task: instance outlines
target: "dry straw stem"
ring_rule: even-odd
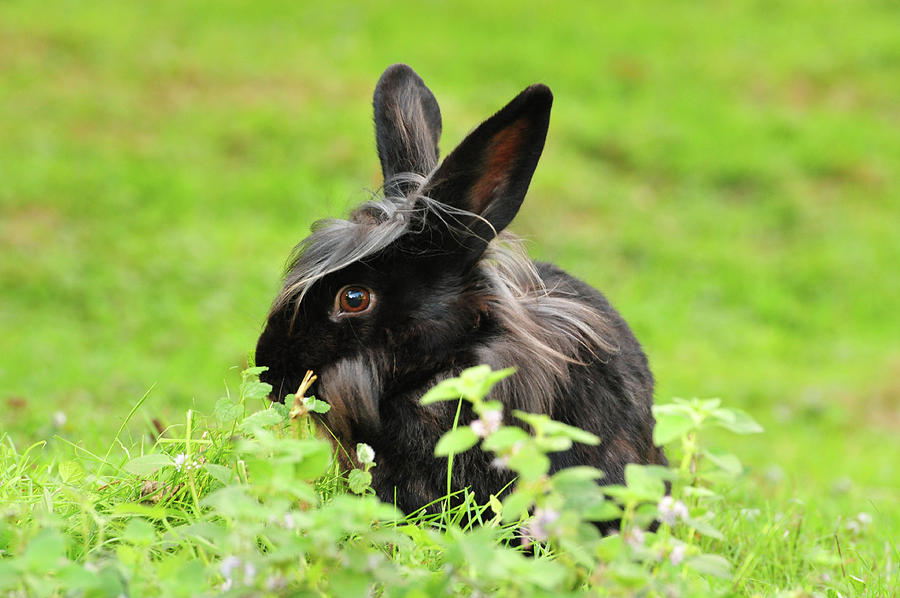
[[[291,420],[295,420],[308,414],[308,409],[304,404],[303,400],[306,392],[317,379],[312,370],[308,370],[305,375],[298,389],[295,394],[295,398],[291,409],[289,413]]]

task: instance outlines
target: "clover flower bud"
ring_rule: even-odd
[[[360,463],[365,465],[374,463],[374,459],[375,455],[374,449],[369,445],[365,443],[358,443],[356,450],[357,454],[357,458]]]
[[[672,564],[676,566],[680,565],[683,561],[686,553],[686,548],[684,544],[678,544],[673,547],[669,554],[669,559]]]
[[[682,501],[673,499],[671,496],[664,496],[659,502],[657,506],[660,520],[669,525],[674,525],[678,519],[687,519],[689,515],[688,509]]]
[[[641,529],[636,527],[628,530],[624,535],[624,539],[627,544],[633,548],[637,548],[643,546],[645,541],[645,532]]]

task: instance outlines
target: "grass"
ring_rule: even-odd
[[[898,8],[890,2],[556,3],[553,10],[522,3],[380,3],[323,5],[221,2],[11,3],[0,4],[0,392],[3,427],[18,447],[49,438],[48,455],[69,441],[101,454],[137,400],[150,389],[147,400],[123,433],[125,447],[141,441],[154,417],[166,424],[181,421],[188,406],[208,413],[252,348],[288,253],[315,218],[342,213],[379,185],[368,102],[376,77],[391,62],[410,62],[434,89],[444,113],[445,153],[474,125],[534,80],[549,83],[556,97],[548,145],[514,230],[529,239],[533,256],[554,261],[605,291],[642,340],[658,380],[657,397],[719,396],[759,418],[768,433],[736,440],[712,437],[743,457],[757,486],[751,503],[770,514],[803,512],[803,527],[825,538],[861,511],[874,516],[877,530],[859,553],[884,564],[884,542],[900,535],[895,430],[900,418],[900,313],[898,168]],[[765,579],[785,589],[798,581],[789,560],[766,557]],[[771,531],[756,538],[757,553],[782,544]],[[67,416],[61,428],[53,423],[57,411]]]

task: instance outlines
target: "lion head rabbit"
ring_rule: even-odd
[[[605,483],[622,483],[627,463],[666,463],[662,451],[653,445],[652,378],[646,357],[630,329],[601,293],[552,264],[530,261],[518,240],[504,231],[520,209],[545,143],[553,96],[546,85],[531,85],[472,132],[440,162],[438,144],[443,121],[435,97],[411,67],[399,64],[388,67],[377,84],[373,99],[377,150],[384,178],[383,197],[364,202],[345,219],[320,220],[295,250],[281,290],[274,302],[256,349],[256,363],[270,368],[260,377],[273,386],[273,401],[295,391],[308,369],[319,376],[312,392],[332,407],[319,421],[350,455],[359,441],[373,446],[378,464],[372,471],[376,495],[409,513],[447,494],[447,460],[432,455],[437,439],[452,427],[457,407],[455,401],[421,405],[419,400],[434,384],[476,364],[518,368],[516,373],[495,386],[490,397],[503,403],[505,423],[514,424],[513,409],[541,413],[600,436],[600,445],[575,444],[570,450],[550,454],[553,471],[572,465],[592,465],[606,472]],[[480,450],[471,450],[454,458],[452,480],[454,489],[468,487],[482,503],[509,484],[513,476]],[[461,426],[475,417],[464,407]]]

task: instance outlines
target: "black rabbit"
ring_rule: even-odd
[[[274,401],[297,389],[307,369],[319,375],[313,393],[332,407],[321,420],[351,455],[357,442],[367,442],[377,452],[372,484],[380,498],[410,512],[446,494],[446,459],[433,457],[436,440],[452,426],[457,403],[418,404],[421,396],[436,383],[476,364],[518,368],[517,373],[499,384],[490,395],[504,404],[507,423],[512,422],[511,409],[545,413],[557,420],[588,430],[602,438],[598,446],[577,444],[569,451],[551,454],[553,470],[584,463],[604,470],[607,483],[621,483],[626,463],[665,463],[664,454],[652,443],[652,377],[646,357],[626,323],[598,291],[551,264],[531,262],[516,239],[503,232],[520,208],[543,148],[553,96],[545,85],[531,85],[464,139],[442,162],[438,163],[441,116],[435,97],[411,68],[397,64],[386,69],[374,92],[376,141],[384,178],[384,198],[365,202],[346,219],[320,221],[296,249],[282,289],[272,307],[256,350],[256,364],[270,367],[261,378],[272,385]],[[489,455],[477,449],[455,456],[453,478],[455,488],[469,487],[480,502],[502,489],[511,479],[511,472],[492,465]],[[463,410],[462,424],[474,416]]]

